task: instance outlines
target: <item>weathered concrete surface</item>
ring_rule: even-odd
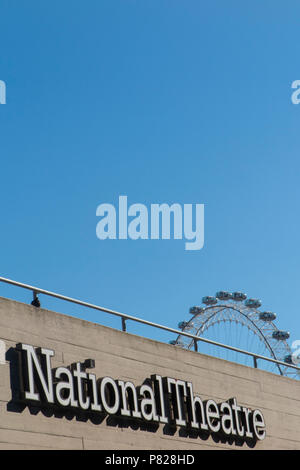
[[[220,402],[235,396],[239,404],[254,409],[260,409],[265,417],[267,436],[264,440],[256,444],[255,449],[300,449],[300,382],[190,351],[183,350],[169,345],[112,329],[71,317],[2,298],[0,298],[0,339],[5,342],[6,352],[6,364],[0,364],[0,449],[191,449],[250,449],[245,443],[241,446],[218,442],[211,436],[207,439],[185,437],[178,428],[174,435],[168,435],[161,424],[155,432],[140,428],[115,426],[106,419],[99,423],[94,423],[90,420],[83,421],[75,418],[47,416],[41,412],[34,413],[27,408],[17,412],[11,404],[13,394],[15,369],[10,358],[17,343],[26,343],[55,350],[55,356],[52,362],[54,367],[65,365],[91,358],[95,359],[97,365],[93,371],[97,377],[109,376],[115,379],[130,380],[137,386],[153,373],[193,382],[194,392],[204,400],[210,398]]]

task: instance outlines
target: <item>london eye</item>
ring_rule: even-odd
[[[300,366],[300,358],[292,350],[288,343],[290,335],[288,331],[278,329],[275,323],[276,313],[262,310],[262,303],[259,299],[247,298],[247,294],[240,292],[234,292],[218,291],[215,296],[206,296],[202,298],[202,305],[190,307],[191,319],[182,321],[178,324],[179,329],[186,333],[247,351],[283,362],[285,364],[280,364],[257,358],[252,355],[247,355],[212,344],[201,341],[196,341],[192,338],[181,334],[170,343],[176,346],[188,349],[195,349],[201,353],[269,371],[275,373],[300,380],[300,371],[288,366],[292,364]]]

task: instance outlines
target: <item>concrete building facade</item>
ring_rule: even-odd
[[[40,308],[0,297],[0,449],[100,449],[163,450],[262,449],[300,449],[300,382],[291,379],[183,349]],[[223,419],[225,409],[228,415]]]

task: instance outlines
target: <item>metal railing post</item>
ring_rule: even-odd
[[[31,305],[33,305],[35,307],[39,308],[41,305],[39,299],[37,295],[37,293],[34,289],[33,294],[33,302],[32,300]]]

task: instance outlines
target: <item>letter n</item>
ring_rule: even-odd
[[[51,367],[51,357],[54,356],[54,351],[49,349],[41,348],[36,349],[31,345],[19,343],[16,350],[21,351],[21,363],[22,361],[21,380],[22,394],[24,399],[36,402],[42,400],[52,404],[54,402],[53,383]]]

